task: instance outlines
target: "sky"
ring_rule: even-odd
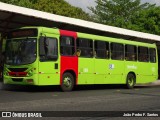
[[[95,6],[96,5],[95,0],[64,0],[70,3],[71,5],[82,8],[85,12],[91,13],[91,11],[87,9],[89,8],[86,7],[91,6]],[[160,5],[160,0],[141,0],[142,3],[146,2],[154,4]]]

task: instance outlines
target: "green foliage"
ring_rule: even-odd
[[[152,6],[152,7],[146,10],[143,10],[138,14],[132,17],[131,24],[127,27],[130,29],[131,29],[144,32],[155,34],[160,35],[160,7],[154,6]]]
[[[24,7],[32,8],[33,6],[32,2],[30,1],[32,0],[0,0],[0,1],[5,3],[12,4]]]
[[[91,7],[89,9],[93,12],[94,16],[96,22],[99,22],[105,24],[114,26],[123,27],[125,28],[130,21],[132,16],[144,8],[148,7],[148,5],[147,3],[140,5],[140,0],[96,0],[97,6],[95,8]]]
[[[96,0],[97,5],[94,9],[93,7],[88,8],[92,11],[94,20],[97,22],[104,24],[115,26],[138,31],[150,33],[160,35],[160,7],[155,6],[157,5],[147,3],[141,4],[140,0]]]
[[[38,10],[47,12],[60,15],[70,17],[82,19],[87,20],[91,20],[90,15],[86,13],[80,8],[75,7],[70,5],[70,4],[63,0],[0,0],[2,2],[9,3],[7,4],[12,4],[20,6],[25,7],[36,9]]]
[[[100,23],[114,26],[119,27],[125,28],[138,31],[150,33],[160,35],[160,7],[147,3],[143,4],[140,3],[140,0],[100,0],[96,0],[97,5],[94,9],[93,7],[89,8],[93,13],[94,14],[93,16],[95,21]]]
[[[74,7],[72,6],[68,3],[63,0],[40,0],[34,5],[34,9],[35,9],[51,13],[65,16],[70,17],[82,19],[86,20],[90,20],[89,14],[85,13],[81,8]]]

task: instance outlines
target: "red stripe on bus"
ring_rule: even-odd
[[[60,61],[60,86],[62,83],[62,77],[64,72],[69,70],[74,71],[74,72],[76,75],[76,84],[78,84],[78,78],[77,80],[78,76],[78,57],[76,56],[61,56]],[[60,30],[60,35],[63,36],[67,36],[74,37],[74,38],[76,42],[77,34],[76,32],[75,32],[64,30]]]

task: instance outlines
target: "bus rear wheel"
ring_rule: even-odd
[[[126,83],[126,87],[129,89],[135,88],[134,87],[134,86],[136,82],[136,78],[134,74],[130,73],[127,75]]]
[[[66,92],[71,91],[73,90],[74,84],[74,78],[72,74],[67,72],[68,73],[65,73],[63,74],[61,87],[62,91]]]

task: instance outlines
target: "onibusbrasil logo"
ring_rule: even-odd
[[[14,117],[22,117],[20,118],[25,117],[42,117],[42,113],[34,112],[2,112],[2,117],[7,117],[5,118]]]

